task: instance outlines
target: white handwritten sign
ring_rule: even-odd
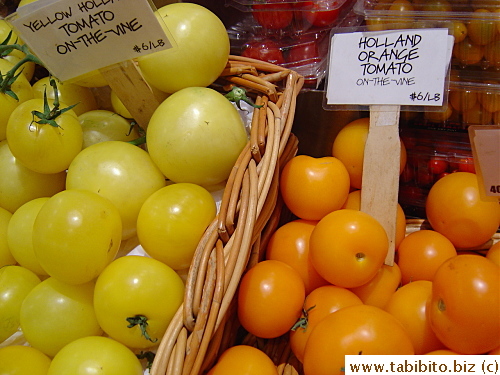
[[[330,56],[326,97],[327,105],[346,104],[369,105],[395,105],[442,106],[443,102],[446,74],[450,60],[453,37],[448,35],[448,28],[436,29],[412,29],[369,32],[337,33],[331,38]]]
[[[146,54],[172,47],[164,29],[154,14],[148,0],[39,0],[19,8],[17,17],[11,21],[19,35],[34,53],[39,57],[50,72],[63,81],[79,76],[85,73]]]

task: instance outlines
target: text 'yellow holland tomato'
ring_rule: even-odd
[[[239,155],[247,143],[248,138],[242,119],[235,106],[220,93],[212,89],[204,87],[188,87],[173,94],[163,101],[152,115],[147,130],[147,146],[151,157],[166,177],[175,182],[189,182],[205,186],[213,185],[226,181]]]

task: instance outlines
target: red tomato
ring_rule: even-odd
[[[266,251],[266,259],[272,259],[281,261],[288,264],[298,272],[304,282],[306,294],[318,287],[329,283],[317,273],[309,259],[309,238],[315,226],[316,222],[299,219],[285,224],[278,228],[271,237],[268,243]]]
[[[259,60],[268,62],[279,65],[285,63],[285,60],[281,49],[278,43],[271,39],[264,39],[262,40],[257,40],[249,41],[245,46],[241,54],[243,57],[247,57]]]
[[[439,175],[447,171],[448,167],[448,162],[445,160],[441,158],[437,157],[433,157],[429,159],[428,164],[428,168],[430,172],[430,173]]]
[[[304,360],[304,375],[344,375],[345,355],[414,355],[413,345],[403,326],[394,316],[379,308],[367,305],[355,305],[345,307],[329,315],[319,322],[311,333],[305,347]]]
[[[274,260],[266,260],[256,264],[241,279],[238,295],[238,317],[244,329],[256,336],[263,338],[275,338],[288,332],[300,317],[305,296],[305,288],[301,277],[292,267],[280,261]]]
[[[311,220],[319,220],[327,214],[341,208],[348,196],[350,185],[349,174],[343,163],[338,159],[334,157],[321,157],[317,158],[306,155],[298,155],[293,158],[284,166],[280,179],[280,191],[286,205],[292,213],[302,219]]]
[[[263,27],[267,29],[276,30],[284,29],[290,25],[293,19],[293,6],[289,3],[280,3],[280,0],[268,0],[259,4],[254,4],[252,7],[253,10],[252,14],[256,21]]]
[[[307,37],[302,37],[289,49],[287,57],[287,62],[297,62],[314,59],[320,57],[317,41],[315,39]]]
[[[494,349],[500,345],[500,268],[485,257],[477,255],[463,254],[449,259],[440,266],[434,275],[432,293],[427,309],[430,324],[437,337],[451,350],[466,354],[482,354]]]
[[[309,1],[305,2],[304,7],[307,11],[304,11],[303,16],[308,22],[314,26],[321,27],[325,27],[332,26],[337,19],[341,9],[337,6],[337,2],[329,0],[330,1]]]

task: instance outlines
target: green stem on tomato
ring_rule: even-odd
[[[129,323],[128,328],[132,328],[136,326],[136,325],[139,326],[142,335],[149,341],[153,342],[153,343],[157,342],[157,338],[153,339],[150,337],[147,331],[148,323],[148,319],[146,316],[142,315],[135,315],[134,317],[130,317],[126,318],[127,322]]]
[[[230,101],[236,103],[238,109],[242,110],[240,104],[241,101],[243,101],[255,108],[260,108],[263,106],[254,104],[251,100],[246,94],[247,93],[246,89],[234,86],[231,91],[224,95]]]
[[[43,112],[37,111],[35,110],[31,112],[33,116],[33,122],[42,125],[47,124],[57,128],[61,126],[55,121],[57,117],[70,110],[78,104],[78,103],[72,105],[64,108],[60,108],[59,96],[59,92],[57,88],[57,83],[52,77],[49,81],[54,91],[54,95],[53,106],[51,110],[47,97],[46,90],[45,87],[44,94],[44,108]],[[35,120],[35,117],[38,117],[38,120]]]

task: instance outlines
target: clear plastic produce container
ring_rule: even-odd
[[[351,10],[356,0],[283,0],[226,0],[226,5],[231,6],[247,14],[254,21],[250,26],[253,33],[262,35],[273,36],[296,35],[306,31],[318,31],[324,29],[329,29],[335,26],[344,19]]]
[[[467,133],[455,132],[446,132],[434,129],[420,129],[404,127],[401,131],[401,138],[405,145],[407,152],[407,162],[405,168],[400,176],[399,202],[407,215],[421,218],[425,218],[425,201],[430,189],[435,182],[447,174],[459,171],[475,172],[473,154]]]
[[[304,89],[313,89],[318,88],[326,74],[329,37],[332,29],[338,27],[351,27],[358,26],[364,21],[362,17],[353,13],[352,10],[338,18],[330,27],[306,27],[287,31],[283,29],[273,31],[265,28],[258,22],[253,14],[245,13],[243,18],[227,29],[230,40],[232,54],[244,56],[269,62],[296,71],[305,78]]]
[[[456,70],[451,72],[450,84],[447,97],[448,101],[444,107],[444,111],[438,112],[402,112],[402,126],[410,125],[409,126],[422,128],[466,132],[471,125],[500,125],[500,72],[472,72]]]
[[[358,0],[353,8],[355,13],[363,16],[367,25],[370,30],[378,30],[398,28],[413,27],[420,22],[427,27],[450,27],[455,38],[455,44],[453,50],[452,64],[460,68],[472,68],[494,70],[500,70],[500,1],[496,0]]]

